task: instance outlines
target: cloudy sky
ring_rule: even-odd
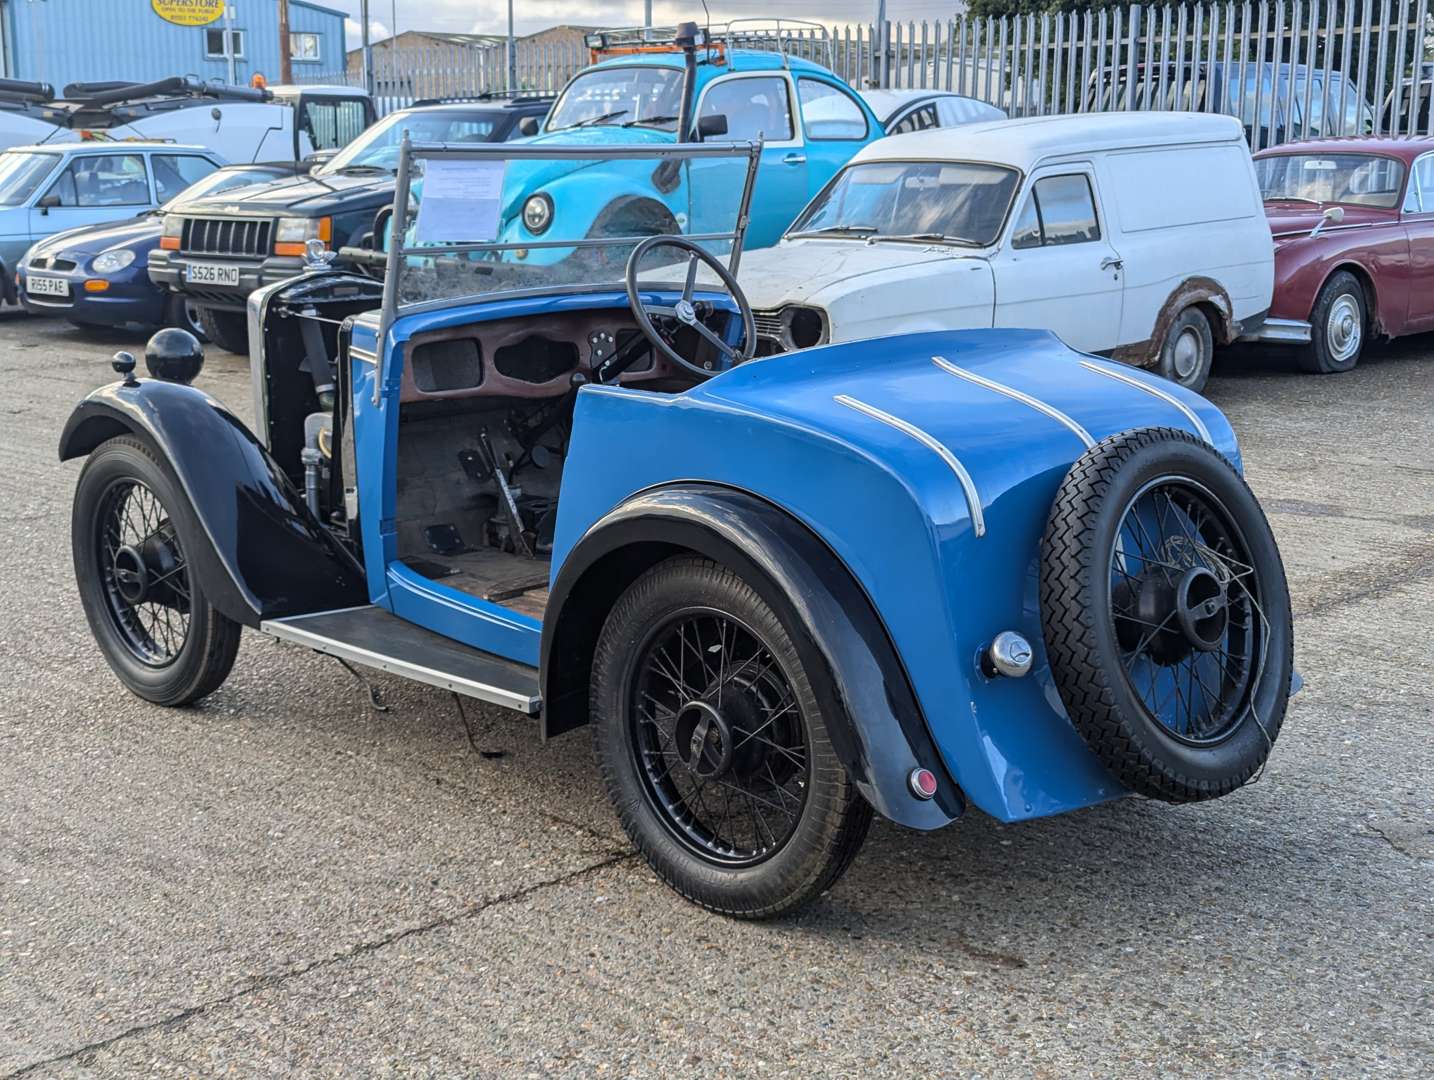
[[[472,33],[505,33],[508,0],[370,0],[369,9],[372,38],[388,37],[396,18],[399,31],[414,29]],[[555,24],[636,25],[643,21],[643,0],[515,0],[515,21],[518,34],[533,32]],[[875,0],[707,0],[714,20],[745,16],[771,16],[775,14],[832,23],[869,21],[877,5]],[[930,19],[950,17],[957,7],[955,0],[888,0],[889,17],[900,19]],[[654,21],[669,24],[685,19],[703,20],[701,0],[654,0]],[[343,9],[350,13],[348,27],[351,46],[358,44],[360,0],[320,0],[327,6]]]

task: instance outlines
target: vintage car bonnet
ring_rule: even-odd
[[[868,243],[860,240],[829,240],[813,239],[785,240],[775,247],[744,253],[738,279],[749,302],[759,310],[771,310],[790,303],[829,303],[863,287],[866,277],[893,271],[904,272],[922,265],[944,262],[967,255],[967,251],[948,246],[899,242]]]

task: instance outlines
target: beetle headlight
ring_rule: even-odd
[[[527,199],[523,205],[522,214],[523,224],[531,235],[540,235],[546,231],[550,225],[553,217],[553,205],[550,198],[545,194],[535,194]]]
[[[133,250],[126,248],[117,248],[103,252],[92,260],[91,268],[95,273],[108,274],[117,272],[131,265],[135,260],[136,256]]]

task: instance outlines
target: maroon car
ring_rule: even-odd
[[[1389,338],[1434,329],[1434,140],[1420,138],[1349,137],[1290,143],[1255,154],[1255,165],[1275,243],[1274,293],[1269,317],[1252,339],[1300,345],[1302,367],[1321,374],[1353,369],[1370,335]]]

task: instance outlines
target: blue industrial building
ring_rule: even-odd
[[[196,75],[207,80],[227,81],[231,75],[229,49],[233,52],[233,77],[245,85],[258,72],[271,84],[280,83],[279,0],[229,0],[233,15],[226,20],[221,0],[0,0],[0,76],[49,83],[58,91],[73,82],[127,81],[148,82],[176,75]],[[308,0],[288,0],[293,78],[300,80],[305,72],[343,71],[346,58],[343,12]]]

